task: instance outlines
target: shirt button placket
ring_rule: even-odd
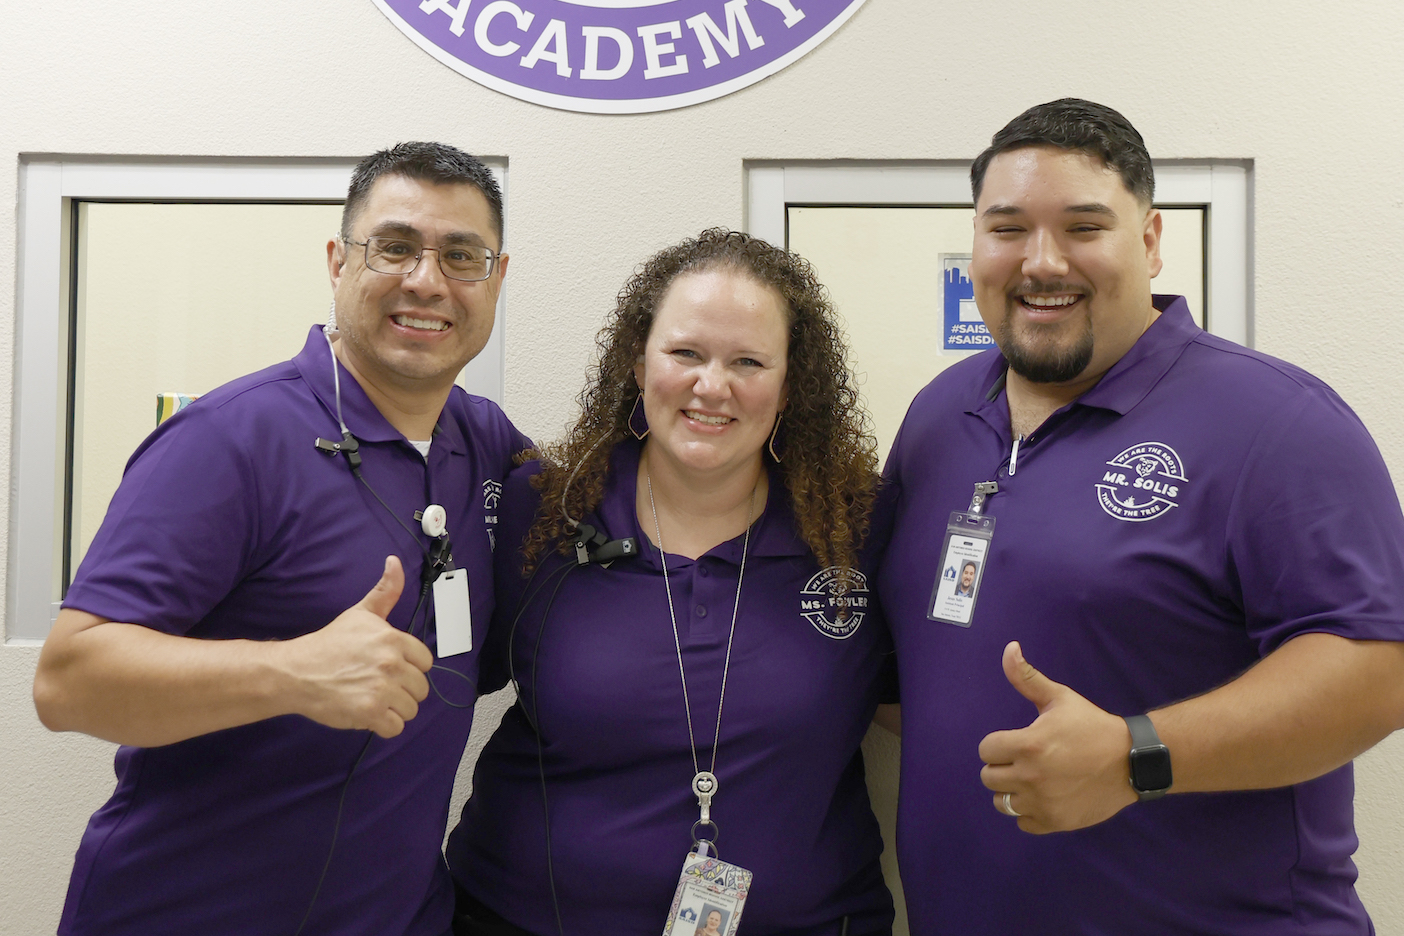
[[[711,614],[717,604],[717,597],[714,593],[719,581],[718,577],[713,575],[705,558],[699,558],[693,572],[692,583],[693,589],[691,609],[693,632],[709,641],[713,638],[717,619],[716,615]]]
[[[700,622],[708,616],[708,603],[711,599],[709,587],[710,583],[710,574],[706,566],[706,558],[698,558],[696,570],[694,593],[696,600],[693,610],[694,615]]]

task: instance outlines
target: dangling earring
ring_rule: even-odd
[[[336,305],[334,297],[331,301],[330,306],[327,323],[323,328],[324,334],[330,335],[338,331],[336,319]]]
[[[776,420],[767,445],[767,448],[772,457],[777,464],[781,462],[781,457],[776,453],[775,443],[783,416],[782,412],[777,414]]]
[[[646,438],[650,430],[643,407],[643,394],[641,390],[631,410],[627,424],[630,431],[636,439],[641,441]]]

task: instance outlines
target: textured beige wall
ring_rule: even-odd
[[[81,205],[78,267],[79,363],[72,568],[76,571],[102,521],[130,454],[155,426],[155,397],[162,392],[201,394],[238,377],[287,359],[303,346],[309,326],[325,320],[330,293],[325,244],[339,228],[341,205],[153,204],[94,203]]]
[[[508,285],[507,408],[526,432],[553,436],[569,417],[600,318],[633,265],[654,249],[712,223],[741,226],[745,159],[969,159],[1003,122],[1030,104],[1073,93],[1115,105],[1134,119],[1157,158],[1238,158],[1253,160],[1256,346],[1308,367],[1336,386],[1374,433],[1396,477],[1404,478],[1404,348],[1395,300],[1398,245],[1404,241],[1404,15],[1396,1],[1107,5],[1103,0],[1013,0],[996,4],[919,0],[872,0],[833,38],[790,68],[739,94],[681,111],[628,117],[581,116],[525,104],[471,84],[415,48],[366,0],[326,4],[247,0],[239,5],[132,0],[121,4],[7,4],[0,35],[0,163],[0,308],[0,387],[12,385],[17,163],[21,153],[355,157],[399,139],[434,137],[509,160],[513,263]],[[111,784],[109,745],[42,733],[26,700],[36,651],[11,645],[0,650],[0,935],[52,932],[79,828]],[[1397,792],[1404,776],[1404,744],[1397,737],[1362,759],[1358,770],[1361,890],[1383,936],[1404,935],[1404,815]],[[405,101],[383,98],[389,73],[413,90]],[[13,424],[12,393],[0,390],[0,434]],[[10,465],[0,462],[0,489],[9,489]]]

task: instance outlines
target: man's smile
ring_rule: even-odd
[[[420,318],[402,314],[391,315],[392,322],[401,327],[433,331],[444,331],[450,327],[450,323],[445,321],[432,319]]]
[[[1083,298],[1078,293],[1068,295],[1023,295],[1019,297],[1020,301],[1030,308],[1039,309],[1051,309],[1071,305]]]
[[[1086,294],[1079,292],[1057,291],[1036,292],[1032,291],[1019,291],[1014,294],[1014,298],[1029,320],[1035,323],[1051,323],[1064,320],[1072,311],[1080,306]]]

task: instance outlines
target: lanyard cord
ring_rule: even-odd
[[[694,772],[693,791],[698,795],[702,818],[694,826],[694,838],[697,825],[707,824],[719,832],[718,826],[710,820],[710,801],[717,788],[715,772],[725,691],[745,569],[751,529],[755,496],[758,485],[752,490],[748,507],[748,517],[731,624],[727,643],[710,767],[706,775],[700,770],[679,634],[662,538],[651,481],[651,474],[645,469],[650,504],[660,556],[683,693]]]

